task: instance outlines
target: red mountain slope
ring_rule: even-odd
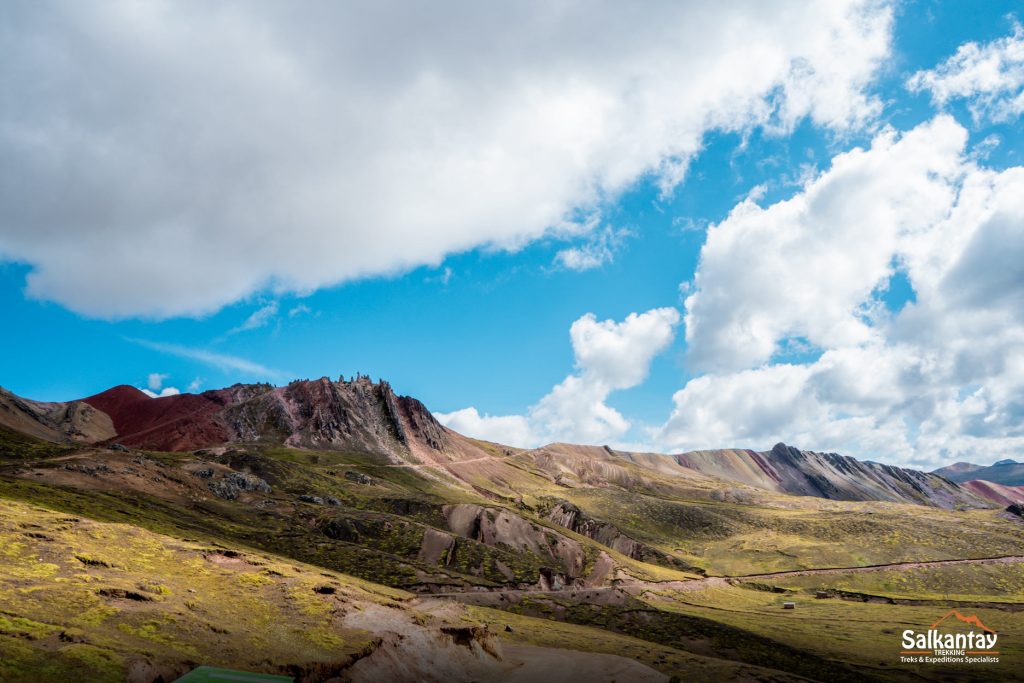
[[[961,483],[961,486],[971,491],[981,497],[1001,505],[1024,502],[1024,486],[1008,486],[983,480],[971,480]]]
[[[132,386],[121,385],[82,400],[109,415],[117,432],[116,441],[125,445],[157,450],[176,451],[189,450],[224,443],[232,436],[218,416],[224,405],[205,395],[184,394],[153,399]]]

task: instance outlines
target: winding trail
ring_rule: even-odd
[[[522,589],[475,590],[422,594],[423,598],[465,598],[469,596],[488,600],[487,596],[498,598],[502,596],[560,596],[584,599],[599,599],[607,594],[622,593],[637,595],[650,590],[671,590],[687,592],[714,587],[723,587],[737,581],[780,578],[794,576],[829,575],[847,573],[860,573],[881,570],[905,570],[941,566],[1001,564],[1024,563],[1024,556],[1014,555],[980,558],[905,562],[849,567],[839,567],[784,571],[730,576],[714,576],[691,580],[656,582],[639,581],[612,586],[578,587],[555,590]]]

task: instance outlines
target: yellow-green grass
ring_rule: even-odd
[[[15,501],[0,500],[0,678],[5,683],[56,680],[122,681],[132,665],[144,661],[176,676],[196,664],[291,674],[342,667],[372,646],[374,635],[342,626],[344,613],[378,603],[417,614],[413,595],[284,558],[249,550],[240,551],[175,539],[126,524],[103,523]],[[506,641],[630,657],[682,679],[789,681],[792,677],[778,672],[692,653],[595,628],[536,619],[485,608],[467,608],[462,620],[487,624]]]
[[[973,602],[978,603],[991,602],[1024,603],[1024,563],[996,563],[992,564],[943,565],[902,569],[882,569],[860,572],[783,577],[758,581],[766,584],[791,590],[812,593],[822,590],[834,590],[900,599]]]
[[[914,561],[991,557],[1019,554],[1024,546],[1024,525],[1003,518],[994,510],[952,511],[917,505],[834,501],[812,498],[780,497],[780,503],[739,504],[701,500],[671,499],[610,488],[591,488],[566,490],[560,494],[592,515],[616,525],[625,534],[715,575],[730,576],[799,569],[859,566]]]
[[[804,680],[778,671],[696,654],[677,648],[612,632],[604,629],[532,617],[475,606],[466,606],[467,617],[476,622],[487,624],[492,630],[503,634],[503,640],[537,646],[618,655],[639,661],[670,676],[675,676],[682,680],[724,680],[779,681]],[[506,626],[511,627],[511,632],[505,631]]]
[[[341,661],[367,648],[370,634],[341,628],[338,619],[342,611],[370,603],[398,605],[411,597],[403,592],[271,556],[251,553],[233,557],[215,552],[208,546],[175,540],[127,525],[100,523],[12,501],[0,500],[0,652],[0,681],[70,680],[122,681],[132,661],[146,661],[179,669],[187,662],[274,671],[289,663],[299,668]],[[330,595],[313,591],[324,584],[335,589]]]
[[[724,586],[689,592],[663,591],[647,593],[642,599],[661,610],[706,618],[776,640],[787,645],[834,661],[848,663],[883,676],[941,680],[950,673],[961,675],[980,665],[920,665],[900,663],[901,635],[905,629],[925,630],[948,611],[948,607],[933,605],[919,606],[856,602],[833,599],[818,599],[803,593],[796,595],[769,592],[734,586]],[[1024,613],[971,607],[970,614],[977,614],[984,623],[1000,633],[999,647],[1000,663],[982,665],[990,680],[1024,680],[1019,664],[1024,652],[1021,636],[1024,632]],[[782,609],[785,601],[796,601],[796,609]]]

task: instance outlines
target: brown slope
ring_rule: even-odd
[[[182,451],[225,443],[230,439],[230,432],[219,416],[223,406],[215,396],[187,394],[154,398],[131,386],[121,385],[81,400],[110,416],[117,434],[116,440],[124,445],[155,450]]]
[[[22,398],[0,387],[0,424],[20,433],[56,443],[94,443],[114,437],[115,430],[108,416],[88,404],[78,401],[65,403],[55,402],[40,402]]]

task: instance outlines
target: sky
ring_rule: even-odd
[[[692,2],[352,3],[201,2],[69,2],[16,0],[0,4],[0,386],[35,400],[71,400],[127,383],[159,396],[250,382],[367,374],[423,401],[443,423],[465,434],[520,446],[566,441],[663,452],[728,447],[767,449],[777,442],[928,469],[963,459],[983,464],[1024,455],[1024,20],[1018,2],[874,0]]]

